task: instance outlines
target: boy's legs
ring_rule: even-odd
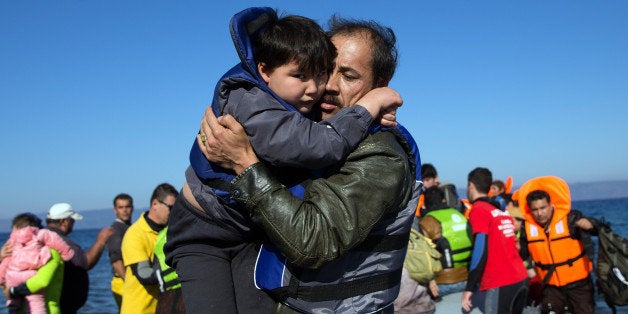
[[[236,253],[233,258],[231,267],[238,313],[269,313],[273,311],[275,306],[275,301],[269,295],[255,287],[254,280],[254,272],[255,264],[259,250],[259,244],[247,243],[242,245]]]
[[[235,300],[233,282],[231,276],[231,271],[230,262],[227,256],[218,256],[209,252],[199,252],[197,253],[175,258],[177,274],[182,285],[182,290],[185,306],[188,312],[193,313],[237,313],[236,301]]]

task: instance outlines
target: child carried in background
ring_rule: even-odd
[[[29,225],[29,221],[27,217],[19,216],[13,220],[12,227],[12,231],[8,243],[11,243],[13,247],[12,254],[4,258],[0,264],[0,285],[5,285],[11,287],[17,286],[25,282],[36,274],[38,269],[47,263],[51,257],[51,249],[58,251],[64,261],[70,260],[74,255],[74,251],[55,233],[46,229],[42,229]],[[28,313],[46,313],[45,291],[39,291],[25,297],[28,308]],[[10,310],[19,309],[22,305],[20,300],[13,299],[7,301],[7,305]]]

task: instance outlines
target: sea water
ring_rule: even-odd
[[[88,299],[86,303],[79,311],[79,313],[117,313],[117,307],[110,290],[110,282],[112,275],[108,256],[106,248],[101,258],[95,267],[89,271],[90,285]],[[628,211],[628,198],[620,198],[616,199],[611,199],[580,201],[573,202],[573,208],[582,211],[585,216],[593,217],[598,219],[604,217],[607,221],[611,222],[611,226],[614,232],[624,237],[628,237],[628,219],[625,218]],[[87,230],[75,230],[69,235],[74,241],[86,250],[93,244],[99,231],[98,229],[91,229]],[[596,313],[611,313],[597,293],[595,296],[597,304]],[[9,232],[0,232],[0,243],[4,243],[9,237]],[[4,306],[5,300],[4,296],[0,296],[0,310],[7,310]],[[628,312],[628,307],[621,307],[617,312],[624,313]]]

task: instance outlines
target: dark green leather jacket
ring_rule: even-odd
[[[301,267],[316,268],[327,262],[335,259],[364,240],[384,215],[402,211],[412,196],[415,185],[415,165],[413,159],[408,156],[397,136],[388,131],[379,131],[367,136],[356,149],[347,158],[345,162],[328,170],[324,177],[313,180],[307,188],[303,199],[293,196],[289,190],[273,178],[269,170],[261,163],[256,163],[248,168],[232,181],[233,187],[231,196],[250,211],[251,220],[264,231],[271,242],[278,246],[290,262]]]

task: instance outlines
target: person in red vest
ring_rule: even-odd
[[[473,206],[469,220],[473,231],[474,242],[467,283],[461,299],[462,307],[467,312],[484,302],[484,313],[521,313],[525,305],[527,297],[527,273],[522,260],[516,247],[516,236],[513,219],[508,212],[500,209],[498,204],[487,196],[492,182],[492,174],[488,168],[477,167],[468,174],[467,195]]]

